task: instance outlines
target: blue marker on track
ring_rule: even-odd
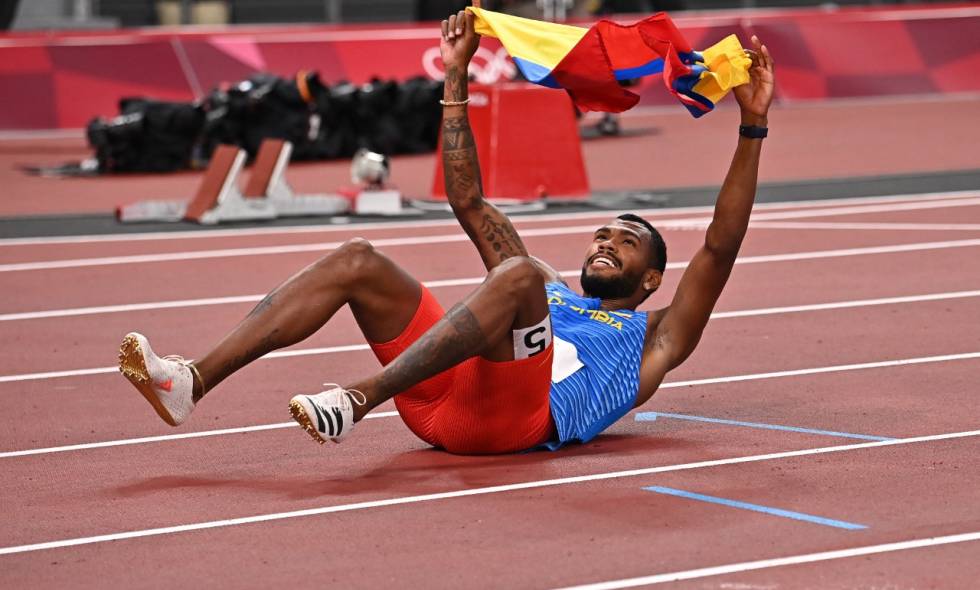
[[[654,421],[659,417],[728,425],[774,430],[788,431],[809,434],[877,441],[893,440],[893,438],[861,434],[780,425],[731,420],[692,415],[655,412],[636,413],[635,421]]]
[[[807,522],[849,530],[856,530],[867,529],[866,525],[858,524],[832,519],[802,513],[717,497],[700,494],[672,488],[657,486],[651,486],[642,488],[648,491],[728,506]]]

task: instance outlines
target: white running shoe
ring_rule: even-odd
[[[119,370],[139,391],[153,407],[160,417],[170,426],[177,426],[186,420],[195,406],[193,399],[193,376],[196,370],[189,362],[178,356],[157,357],[151,348],[146,337],[138,333],[130,333],[124,338],[119,351]]]
[[[322,444],[329,440],[338,443],[353,429],[353,402],[363,406],[366,402],[365,396],[357,390],[347,390],[335,384],[324,384],[335,387],[315,395],[298,395],[292,398],[289,405],[291,415],[313,439]]]

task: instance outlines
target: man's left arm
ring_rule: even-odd
[[[747,138],[740,134],[733,159],[717,200],[712,221],[708,227],[704,244],[693,257],[682,277],[670,307],[653,316],[660,319],[648,335],[646,354],[651,355],[661,375],[682,363],[694,350],[719,296],[728,279],[747,229],[756,191],[758,169],[763,139]],[[767,48],[753,35],[752,65],[750,69],[750,82],[733,90],[741,109],[742,125],[765,128],[774,85],[773,64]]]

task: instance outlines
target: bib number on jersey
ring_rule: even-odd
[[[514,359],[519,360],[531,357],[544,352],[552,342],[552,335],[550,314],[536,325],[530,327],[513,330]]]

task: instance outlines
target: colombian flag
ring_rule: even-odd
[[[539,21],[501,14],[475,7],[468,7],[475,15],[476,33],[499,39],[525,77],[533,83],[566,90],[578,108],[584,111],[622,112],[634,106],[640,98],[616,82],[662,72],[665,85],[696,118],[705,114],[734,87],[749,81],[748,71],[751,61],[745,54],[736,36],[730,35],[717,44],[701,52],[694,51],[665,13],[659,13],[631,25],[625,26],[603,20],[588,28]]]

